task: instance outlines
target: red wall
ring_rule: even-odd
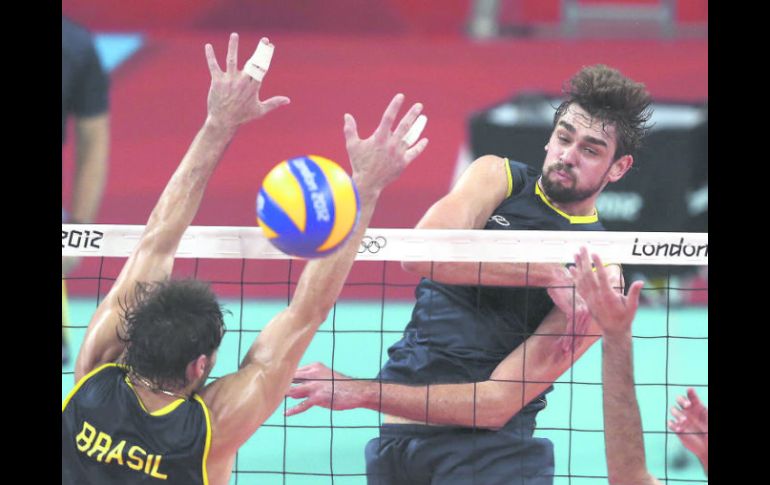
[[[62,0],[62,12],[94,30],[124,30],[198,28],[236,28],[240,31],[253,30],[300,30],[304,32],[325,32],[362,34],[403,33],[453,35],[462,34],[471,0],[442,0],[438,2],[417,2],[410,0],[325,0],[321,1],[289,0]]]
[[[390,0],[365,1],[361,0],[216,0],[62,0],[62,12],[94,30],[124,30],[192,28],[236,28],[240,30],[300,30],[304,32],[366,33],[403,33],[441,35],[458,35],[463,34],[473,0],[444,0],[436,1]],[[553,23],[560,21],[560,0],[501,0],[501,17],[505,23],[526,24]],[[677,5],[676,21],[683,23],[708,21],[708,0],[678,0]],[[586,4],[656,4],[660,0],[582,0]]]

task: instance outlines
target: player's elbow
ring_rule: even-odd
[[[483,383],[486,384],[492,384],[490,392],[478,392],[482,397],[483,401],[477,400],[475,408],[479,411],[476,416],[476,426],[482,428],[494,430],[501,430],[511,419],[519,409],[511,405],[516,402],[515,396],[510,395],[505,388],[506,386],[495,383]]]
[[[496,431],[502,429],[513,417],[515,413],[510,408],[510,402],[508,403],[499,403],[497,410],[491,413],[484,426],[483,427]]]

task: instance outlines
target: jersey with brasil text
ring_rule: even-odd
[[[126,376],[127,368],[115,364],[104,364],[81,379],[62,405],[62,484],[85,485],[153,484],[176,485],[207,485],[206,462],[209,449],[211,432],[209,413],[201,398],[196,395],[187,400],[180,399],[153,413],[147,412]]]
[[[401,339],[388,349],[389,359],[381,370],[379,377],[385,381],[415,385],[478,382],[487,380],[499,363],[533,333],[554,306],[545,288],[537,288],[447,285],[423,277],[415,290],[416,303],[410,320]],[[488,219],[485,230],[603,230],[597,216],[573,217],[558,210],[547,201],[536,184],[541,172],[518,162],[507,160],[508,195]],[[552,389],[552,385],[539,397],[527,405],[523,410],[536,411],[545,407],[544,395]]]

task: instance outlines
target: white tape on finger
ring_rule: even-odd
[[[427,116],[421,114],[416,120],[403,139],[409,146],[413,145],[419,138],[426,125],[427,121]]]
[[[269,68],[274,49],[274,45],[260,42],[255,52],[252,56],[245,64],[244,71],[253,78],[261,82]]]

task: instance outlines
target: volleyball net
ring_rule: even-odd
[[[670,408],[689,386],[695,388],[705,405],[708,401],[708,233],[670,233],[424,230],[370,228],[359,247],[357,260],[335,306],[313,340],[300,365],[318,362],[356,379],[374,379],[388,357],[388,348],[400,339],[411,316],[418,276],[403,270],[400,262],[413,261],[484,263],[570,263],[583,245],[607,262],[623,264],[626,283],[639,279],[647,280],[633,330],[636,389],[642,415],[647,463],[653,475],[670,483],[706,483],[697,459],[684,450],[677,437],[666,428]],[[211,379],[236,371],[246,351],[269,320],[289,303],[305,262],[290,258],[273,248],[258,228],[190,226],[178,249],[173,278],[192,277],[209,283],[227,310],[226,330]],[[283,413],[300,402],[289,397],[239,451],[231,484],[366,484],[364,449],[368,441],[379,436],[384,414],[366,409],[335,411],[316,407],[290,418]],[[554,442],[555,484],[599,484],[607,481],[602,410],[601,346],[594,345],[555,382],[546,408],[538,414],[535,435]],[[72,363],[93,312],[109,290],[142,233],[144,226],[95,225],[62,225],[62,256],[82,257],[78,270],[66,279],[69,317],[65,327],[73,359],[62,370],[62,397],[74,386]]]

